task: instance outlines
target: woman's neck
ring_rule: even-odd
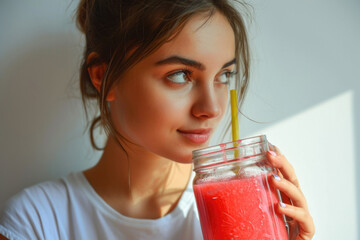
[[[174,209],[188,183],[191,174],[192,164],[181,164],[159,156],[147,151],[140,147],[129,143],[124,146],[127,152],[127,155],[124,150],[110,137],[106,145],[102,156],[97,165],[88,170],[84,171],[86,177],[95,190],[109,205],[122,214],[129,217],[151,219],[159,218],[166,215]]]

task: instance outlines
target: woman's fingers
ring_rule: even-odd
[[[284,178],[291,182],[293,184],[298,188],[300,189],[300,185],[296,175],[293,167],[286,158],[279,150],[276,146],[272,145],[270,145],[270,150],[267,154],[268,159],[273,167],[279,169]]]
[[[305,197],[301,191],[299,182],[293,167],[286,158],[275,145],[270,145],[270,150],[267,154],[268,160],[272,166],[278,170],[279,177],[275,175],[272,181],[274,187],[278,189],[290,200],[285,202],[293,202],[290,204],[280,203],[278,209],[279,213],[283,214],[291,218],[296,221],[291,221],[290,232],[296,233],[296,240],[309,240],[314,236],[315,230],[313,220],[308,210],[307,203]]]
[[[299,234],[296,239],[297,240],[308,240],[312,239],[313,235],[314,235],[315,229],[312,217],[306,209],[282,203],[280,203],[278,207],[278,209],[279,213],[283,214],[292,218],[297,221],[301,230],[300,229]]]
[[[307,203],[305,198],[303,194],[300,190],[299,188],[298,188],[293,184],[287,180],[276,175],[275,174],[272,181],[274,186],[274,187],[281,191],[283,193],[290,198],[295,206],[301,207],[307,209]]]

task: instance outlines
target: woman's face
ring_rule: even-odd
[[[228,95],[228,82],[232,77],[235,67],[235,42],[233,30],[224,16],[216,12],[204,25],[206,15],[198,15],[191,18],[180,33],[172,40],[161,46],[157,51],[145,58],[128,71],[124,75],[114,89],[115,99],[110,103],[113,120],[116,128],[122,136],[147,151],[178,162],[187,163],[191,162],[192,151],[201,148],[208,146],[209,139],[223,116],[226,108]]]

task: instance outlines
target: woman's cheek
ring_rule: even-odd
[[[157,111],[157,116],[160,120],[165,122],[167,127],[172,126],[178,128],[182,125],[186,117],[190,116],[190,109],[189,105],[190,105],[189,97],[187,96],[180,96],[176,94],[167,94],[167,96],[163,96],[163,98],[158,100],[158,104],[156,104]]]
[[[187,100],[186,97],[180,96],[174,91],[170,91],[166,89],[160,87],[158,88],[153,88],[152,91],[142,91],[138,93],[140,95],[141,103],[136,106],[134,105],[132,110],[129,110],[135,112],[136,117],[132,119],[127,120],[135,125],[131,128],[143,129],[140,131],[146,132],[146,136],[163,132],[168,132],[175,129],[179,128],[184,118],[185,110],[184,106]],[[147,86],[150,87],[155,87],[153,86]]]

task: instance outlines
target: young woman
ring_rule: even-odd
[[[246,32],[242,17],[233,5],[236,1],[186,0],[181,1],[167,0],[139,0],[133,1],[81,0],[77,13],[78,25],[86,37],[86,44],[80,76],[80,85],[85,108],[90,104],[97,104],[101,115],[93,119],[90,130],[92,145],[97,148],[92,130],[99,126],[106,130],[108,137],[102,156],[96,166],[82,172],[74,173],[57,181],[42,183],[24,190],[9,201],[0,218],[0,234],[5,239],[202,239],[196,207],[191,187],[192,175],[191,151],[207,146],[211,135],[226,111],[230,81],[234,81],[240,94],[239,101],[244,99],[249,73],[249,54]],[[292,200],[293,204],[277,208],[279,212],[293,218],[292,232],[296,232],[297,239],[307,240],[313,238],[314,225],[293,169],[287,159],[273,146],[268,155],[269,161],[278,169],[282,179],[272,183]]]

